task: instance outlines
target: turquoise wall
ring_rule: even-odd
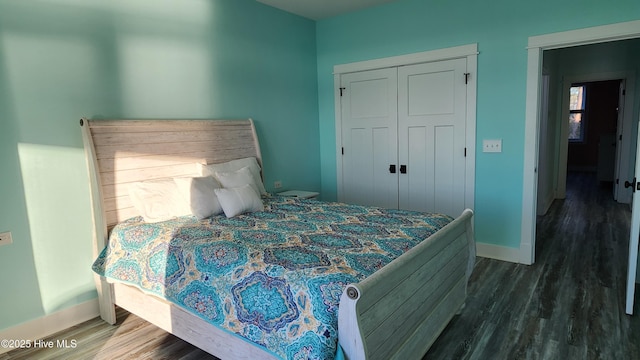
[[[442,0],[405,0],[325,20],[316,23],[266,6],[252,0],[56,0],[40,1],[0,0],[0,169],[0,231],[12,231],[14,244],[0,248],[0,330],[95,298],[92,274],[87,180],[78,118],[255,118],[265,161],[265,182],[269,191],[274,180],[282,180],[284,187],[321,191],[325,200],[336,198],[336,163],[332,69],[333,65],[473,43],[479,44],[476,181],[476,230],[478,241],[512,247],[519,247],[521,212],[527,40],[529,36],[640,19],[640,2],[635,0],[597,1],[511,1],[473,2],[463,5]],[[503,138],[503,154],[484,154],[479,151],[482,138]]]
[[[12,231],[14,244],[0,247],[0,330],[96,298],[91,270],[91,238],[88,184],[79,124],[79,118],[254,118],[263,152],[267,190],[274,180],[281,180],[285,188],[320,190],[320,181],[315,26],[314,22],[265,6],[253,0],[163,0],[110,1],[86,0],[12,1],[0,0],[0,205],[0,232]]]
[[[334,111],[333,65],[476,43],[480,53],[478,57],[475,208],[476,241],[514,248],[520,247],[521,226],[527,51],[528,37],[550,33],[640,19],[640,3],[636,0],[596,1],[573,1],[564,0],[518,1],[506,0],[453,2],[444,0],[402,0],[388,4],[320,21],[317,27],[320,146],[322,173],[322,193],[326,199],[335,198],[337,193]],[[503,138],[503,152],[499,154],[486,154],[481,152],[482,139]]]

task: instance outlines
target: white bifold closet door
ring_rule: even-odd
[[[397,134],[397,68],[389,68],[348,74],[342,77],[342,86],[346,88],[342,103],[342,116],[343,120],[342,133],[344,155],[343,160],[343,202],[392,208],[398,208],[398,173],[389,172],[390,165],[397,164],[398,143]]]
[[[464,208],[465,188],[466,87],[465,82],[466,58],[346,74],[341,77],[341,85],[344,89],[341,104],[343,153],[343,201],[351,203],[423,211],[433,211],[458,216]]]

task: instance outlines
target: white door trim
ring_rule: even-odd
[[[335,116],[337,193],[338,199],[343,199],[342,166],[342,136],[341,132],[342,124],[340,87],[341,81],[341,74],[385,68],[461,58],[467,58],[468,83],[467,88],[466,141],[466,151],[467,158],[465,172],[465,208],[474,209],[475,187],[476,122],[477,70],[478,45],[476,43],[454,47],[434,50],[390,57],[336,65],[334,67],[334,92]]]
[[[409,65],[437,61],[466,57],[478,54],[477,48],[477,44],[469,44],[460,46],[408,54],[396,56],[362,61],[344,64],[334,65],[334,74],[339,74],[364,71],[390,67]]]
[[[524,264],[533,264],[535,260],[535,238],[537,186],[537,175],[539,135],[539,120],[540,86],[543,50],[547,50],[561,48],[636,38],[640,37],[640,20],[628,22],[529,37],[528,44],[528,60],[526,94],[525,137],[523,187],[521,233],[520,262]]]
[[[529,37],[528,42],[528,49],[536,48],[540,48],[547,50],[599,43],[622,40],[634,39],[640,37],[640,20],[625,22],[587,28],[547,34]]]

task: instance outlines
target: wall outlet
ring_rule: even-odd
[[[278,180],[274,182],[274,187],[275,189],[279,189],[282,188],[282,182],[279,180]]]
[[[0,246],[4,245],[8,245],[12,243],[12,241],[11,232],[3,232],[5,233],[0,233]]]

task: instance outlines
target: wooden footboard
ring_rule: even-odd
[[[466,285],[475,261],[475,244],[471,225],[472,211],[467,209],[454,221],[420,244],[361,282],[347,286],[341,297],[339,312],[339,341],[348,359],[414,359],[421,358],[453,317],[463,306],[466,296]]]

